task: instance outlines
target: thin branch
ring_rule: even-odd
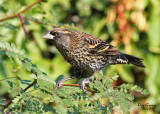
[[[37,79],[33,79],[35,80],[23,90],[24,92],[37,83]],[[11,103],[12,103],[13,99],[9,101],[4,107],[5,110]],[[20,94],[19,94],[15,97],[20,96]],[[36,76],[38,75],[36,74],[35,72]]]
[[[36,23],[45,25],[50,26],[54,28],[56,28],[60,27],[60,26],[52,24],[48,24],[35,19],[26,17],[23,17],[24,20],[32,21]]]
[[[13,79],[17,79],[17,77],[11,77],[7,78],[0,80],[0,82],[6,80]]]
[[[79,87],[81,85],[79,84],[62,84],[62,86],[70,86]]]
[[[24,17],[22,17],[26,20],[32,21],[39,24],[46,24],[42,22],[41,22],[38,20],[32,18]]]
[[[22,13],[23,13],[28,10],[32,8],[32,7],[40,2],[41,2],[41,0],[37,0],[37,1],[25,8],[25,9],[14,15],[10,16],[0,19],[0,22],[10,19],[17,17]]]
[[[29,41],[28,36],[28,35],[25,25],[23,17],[21,13],[20,12],[19,16],[22,23],[23,30],[24,30],[27,42]]]
[[[61,84],[64,86],[69,86],[80,87],[80,84]],[[93,96],[96,92],[97,94],[97,92],[86,87],[85,86],[85,90],[91,92]]]

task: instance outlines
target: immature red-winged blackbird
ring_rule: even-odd
[[[130,55],[124,53],[119,51],[113,46],[104,41],[103,41],[95,36],[82,32],[72,31],[62,28],[56,28],[51,30],[41,38],[50,39],[62,55],[75,69],[75,76],[71,76],[70,78],[66,78],[61,80],[57,83],[57,89],[61,87],[64,81],[75,78],[79,78],[82,75],[87,78],[84,79],[80,87],[84,90],[85,85],[87,82],[88,84],[91,79],[91,77],[95,71],[99,71],[108,65],[123,64],[133,64],[140,67],[145,67],[142,62],[143,59]]]

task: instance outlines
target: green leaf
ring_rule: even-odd
[[[113,80],[117,80],[119,76],[117,75],[111,77]]]

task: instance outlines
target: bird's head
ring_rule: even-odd
[[[64,46],[62,47],[67,48],[69,46],[72,36],[73,36],[72,31],[68,30],[69,29],[59,28],[55,28],[51,30],[49,32],[43,36],[42,37],[42,38],[47,39],[48,39],[52,40],[55,44],[59,46]]]

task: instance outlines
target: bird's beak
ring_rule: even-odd
[[[48,33],[41,37],[41,38],[46,39],[52,39],[56,36],[51,35],[49,31]]]

